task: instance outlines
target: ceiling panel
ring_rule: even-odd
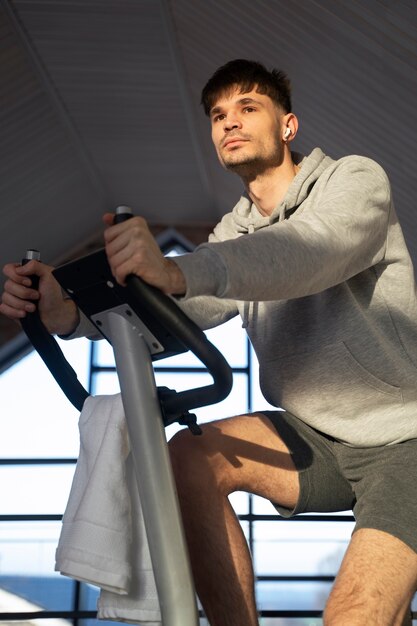
[[[2,148],[0,152],[0,208],[1,232],[0,261],[1,267],[8,260],[21,258],[28,247],[39,248],[44,254],[44,258],[47,263],[63,254],[62,241],[66,249],[73,247],[80,238],[84,238],[91,232],[92,224],[87,215],[85,222],[80,224],[80,216],[90,206],[103,208],[102,190],[88,170],[68,129],[62,120],[42,81],[34,70],[7,14],[0,10],[0,135]],[[74,205],[78,207],[76,212],[72,210]]]
[[[197,166],[172,55],[162,3],[154,0],[99,0],[79,2],[63,1],[45,2],[16,0],[14,4],[36,50],[71,119],[108,190],[109,201],[115,204],[129,203],[151,220],[164,221],[208,219],[207,200]]]

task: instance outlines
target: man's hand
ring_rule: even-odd
[[[53,267],[44,264],[33,260],[22,266],[16,263],[10,263],[4,266],[3,271],[7,278],[1,300],[0,312],[9,318],[18,321],[23,318],[29,313],[34,311],[37,305],[42,322],[49,332],[63,335],[71,333],[79,323],[79,314],[75,303],[71,300],[64,299],[60,286],[52,275]],[[30,276],[36,274],[39,278],[39,288],[34,290]]]
[[[185,278],[176,263],[170,259],[163,256],[157,243],[149,230],[146,221],[142,218],[137,216],[118,224],[113,225],[114,214],[105,214],[103,220],[108,227],[104,232],[105,247],[108,259],[113,275],[119,284],[124,285],[126,277],[130,274],[135,274],[148,283],[158,288],[166,294],[184,294],[186,290]]]

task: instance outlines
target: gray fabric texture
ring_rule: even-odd
[[[240,311],[260,363],[260,384],[265,397],[273,406],[282,407],[312,427],[350,446],[367,447],[386,445],[417,438],[417,309],[413,268],[396,215],[386,174],[378,164],[366,157],[350,156],[334,161],[317,148],[308,157],[294,156],[301,166],[284,199],[268,218],[263,216],[244,194],[231,213],[227,214],[215,229],[208,243],[198,247],[194,252],[175,259],[186,277],[187,291],[180,304],[204,329],[216,325]]]
[[[354,532],[362,528],[371,528],[391,534],[405,543],[417,553],[417,482],[411,478],[417,474],[417,439],[386,446],[366,448],[346,446],[337,442],[313,429],[293,416],[283,411],[264,411],[264,415],[270,420],[289,449],[292,459],[299,472],[300,494],[296,507],[292,510],[273,503],[281,515],[288,517],[305,512],[333,512],[353,509],[355,520]]]

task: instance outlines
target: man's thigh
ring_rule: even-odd
[[[238,416],[202,425],[203,433],[201,437],[192,436],[188,431],[182,431],[171,440],[170,445],[177,481],[193,480],[202,485],[211,480],[207,487],[229,493],[240,490],[260,495],[270,500],[284,517],[307,511],[337,511],[349,509],[353,506],[353,494],[350,484],[340,473],[333,451],[333,442],[293,416],[283,411],[266,411],[268,412]]]
[[[416,588],[417,576],[417,554],[401,540],[385,532],[363,528],[355,532],[347,550],[324,614],[324,626],[401,626]]]
[[[298,473],[288,448],[268,419],[260,414],[249,414],[220,420],[201,425],[203,432],[202,436],[194,436],[185,430],[178,433],[169,443],[171,455],[177,480],[193,480],[202,487],[207,481],[211,487],[227,495],[235,491],[247,491],[278,502],[286,507],[294,508],[299,498],[299,482]]]

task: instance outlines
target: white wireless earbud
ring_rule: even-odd
[[[287,127],[287,128],[284,134],[284,139],[288,139],[291,134],[291,129]]]

